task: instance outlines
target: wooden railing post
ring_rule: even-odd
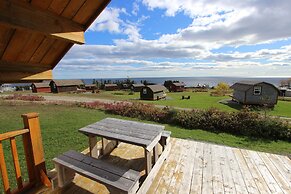
[[[23,139],[28,171],[30,182],[42,183],[43,184],[47,186],[51,186],[50,182],[47,176],[46,169],[44,154],[44,150],[43,148],[41,132],[39,120],[39,114],[37,113],[30,113],[26,114],[22,115],[24,125],[24,129],[25,128],[29,129],[29,133],[25,135]]]

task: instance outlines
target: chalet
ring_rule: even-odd
[[[176,82],[175,83],[171,83],[169,86],[169,91],[172,92],[183,92],[185,89],[185,84],[184,83]]]
[[[90,92],[95,93],[95,90],[97,90],[97,88],[96,84],[86,84],[85,86],[85,90]]]
[[[83,86],[84,86],[84,84],[82,80],[52,80],[49,85],[50,85],[51,89],[51,92],[54,93],[69,92],[76,91]]]
[[[248,81],[240,81],[242,82],[238,82],[231,86],[231,87],[234,91],[233,92],[233,100],[234,100],[242,104],[249,105],[264,105],[273,106],[277,104],[278,96],[279,91],[278,90],[275,86],[271,84],[266,82]]]
[[[45,82],[37,83],[33,83],[31,84],[31,88],[33,93],[50,93],[51,91],[50,82],[46,81]]]
[[[118,85],[116,84],[105,84],[104,86],[104,90],[109,91],[113,91],[118,90]]]
[[[140,99],[143,100],[158,100],[162,99],[166,97],[167,88],[161,85],[149,85],[144,87],[143,87],[141,91],[140,92]]]
[[[141,91],[144,86],[145,88],[145,85],[143,84],[132,84],[131,86],[131,90],[135,92],[140,92]]]

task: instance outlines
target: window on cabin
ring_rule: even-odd
[[[260,86],[254,86],[254,95],[261,95],[262,87]]]
[[[145,87],[143,90],[143,94],[147,95],[145,94],[147,94],[147,89]]]

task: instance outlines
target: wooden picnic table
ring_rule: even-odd
[[[118,142],[123,142],[143,147],[145,151],[146,169],[146,174],[148,175],[152,168],[151,151],[153,151],[154,159],[155,164],[158,159],[158,144],[161,139],[162,133],[165,127],[161,125],[149,124],[112,118],[107,118],[100,121],[80,129],[78,131],[88,136],[89,138],[90,155],[95,158],[99,156],[97,146],[97,140],[96,136],[102,137],[102,154],[104,155],[110,153],[118,144]]]

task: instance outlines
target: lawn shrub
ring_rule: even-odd
[[[31,101],[45,101],[45,98],[43,96],[33,95],[24,95],[18,94],[14,94],[12,95],[11,95],[3,97],[3,99],[8,100],[16,100]]]
[[[242,135],[257,138],[262,138],[276,140],[284,140],[291,141],[291,129],[289,129],[287,123],[277,118],[267,116],[267,117],[255,112],[253,112],[249,109],[244,109],[237,112],[226,112],[213,108],[206,110],[194,109],[190,111],[188,110],[174,110],[167,107],[163,108],[154,107],[154,105],[148,104],[125,102],[108,103],[100,102],[92,102],[88,103],[80,103],[79,106],[90,108],[100,109],[112,114],[153,121],[163,123],[173,124],[188,129],[201,129],[213,132],[224,132],[236,135]]]

